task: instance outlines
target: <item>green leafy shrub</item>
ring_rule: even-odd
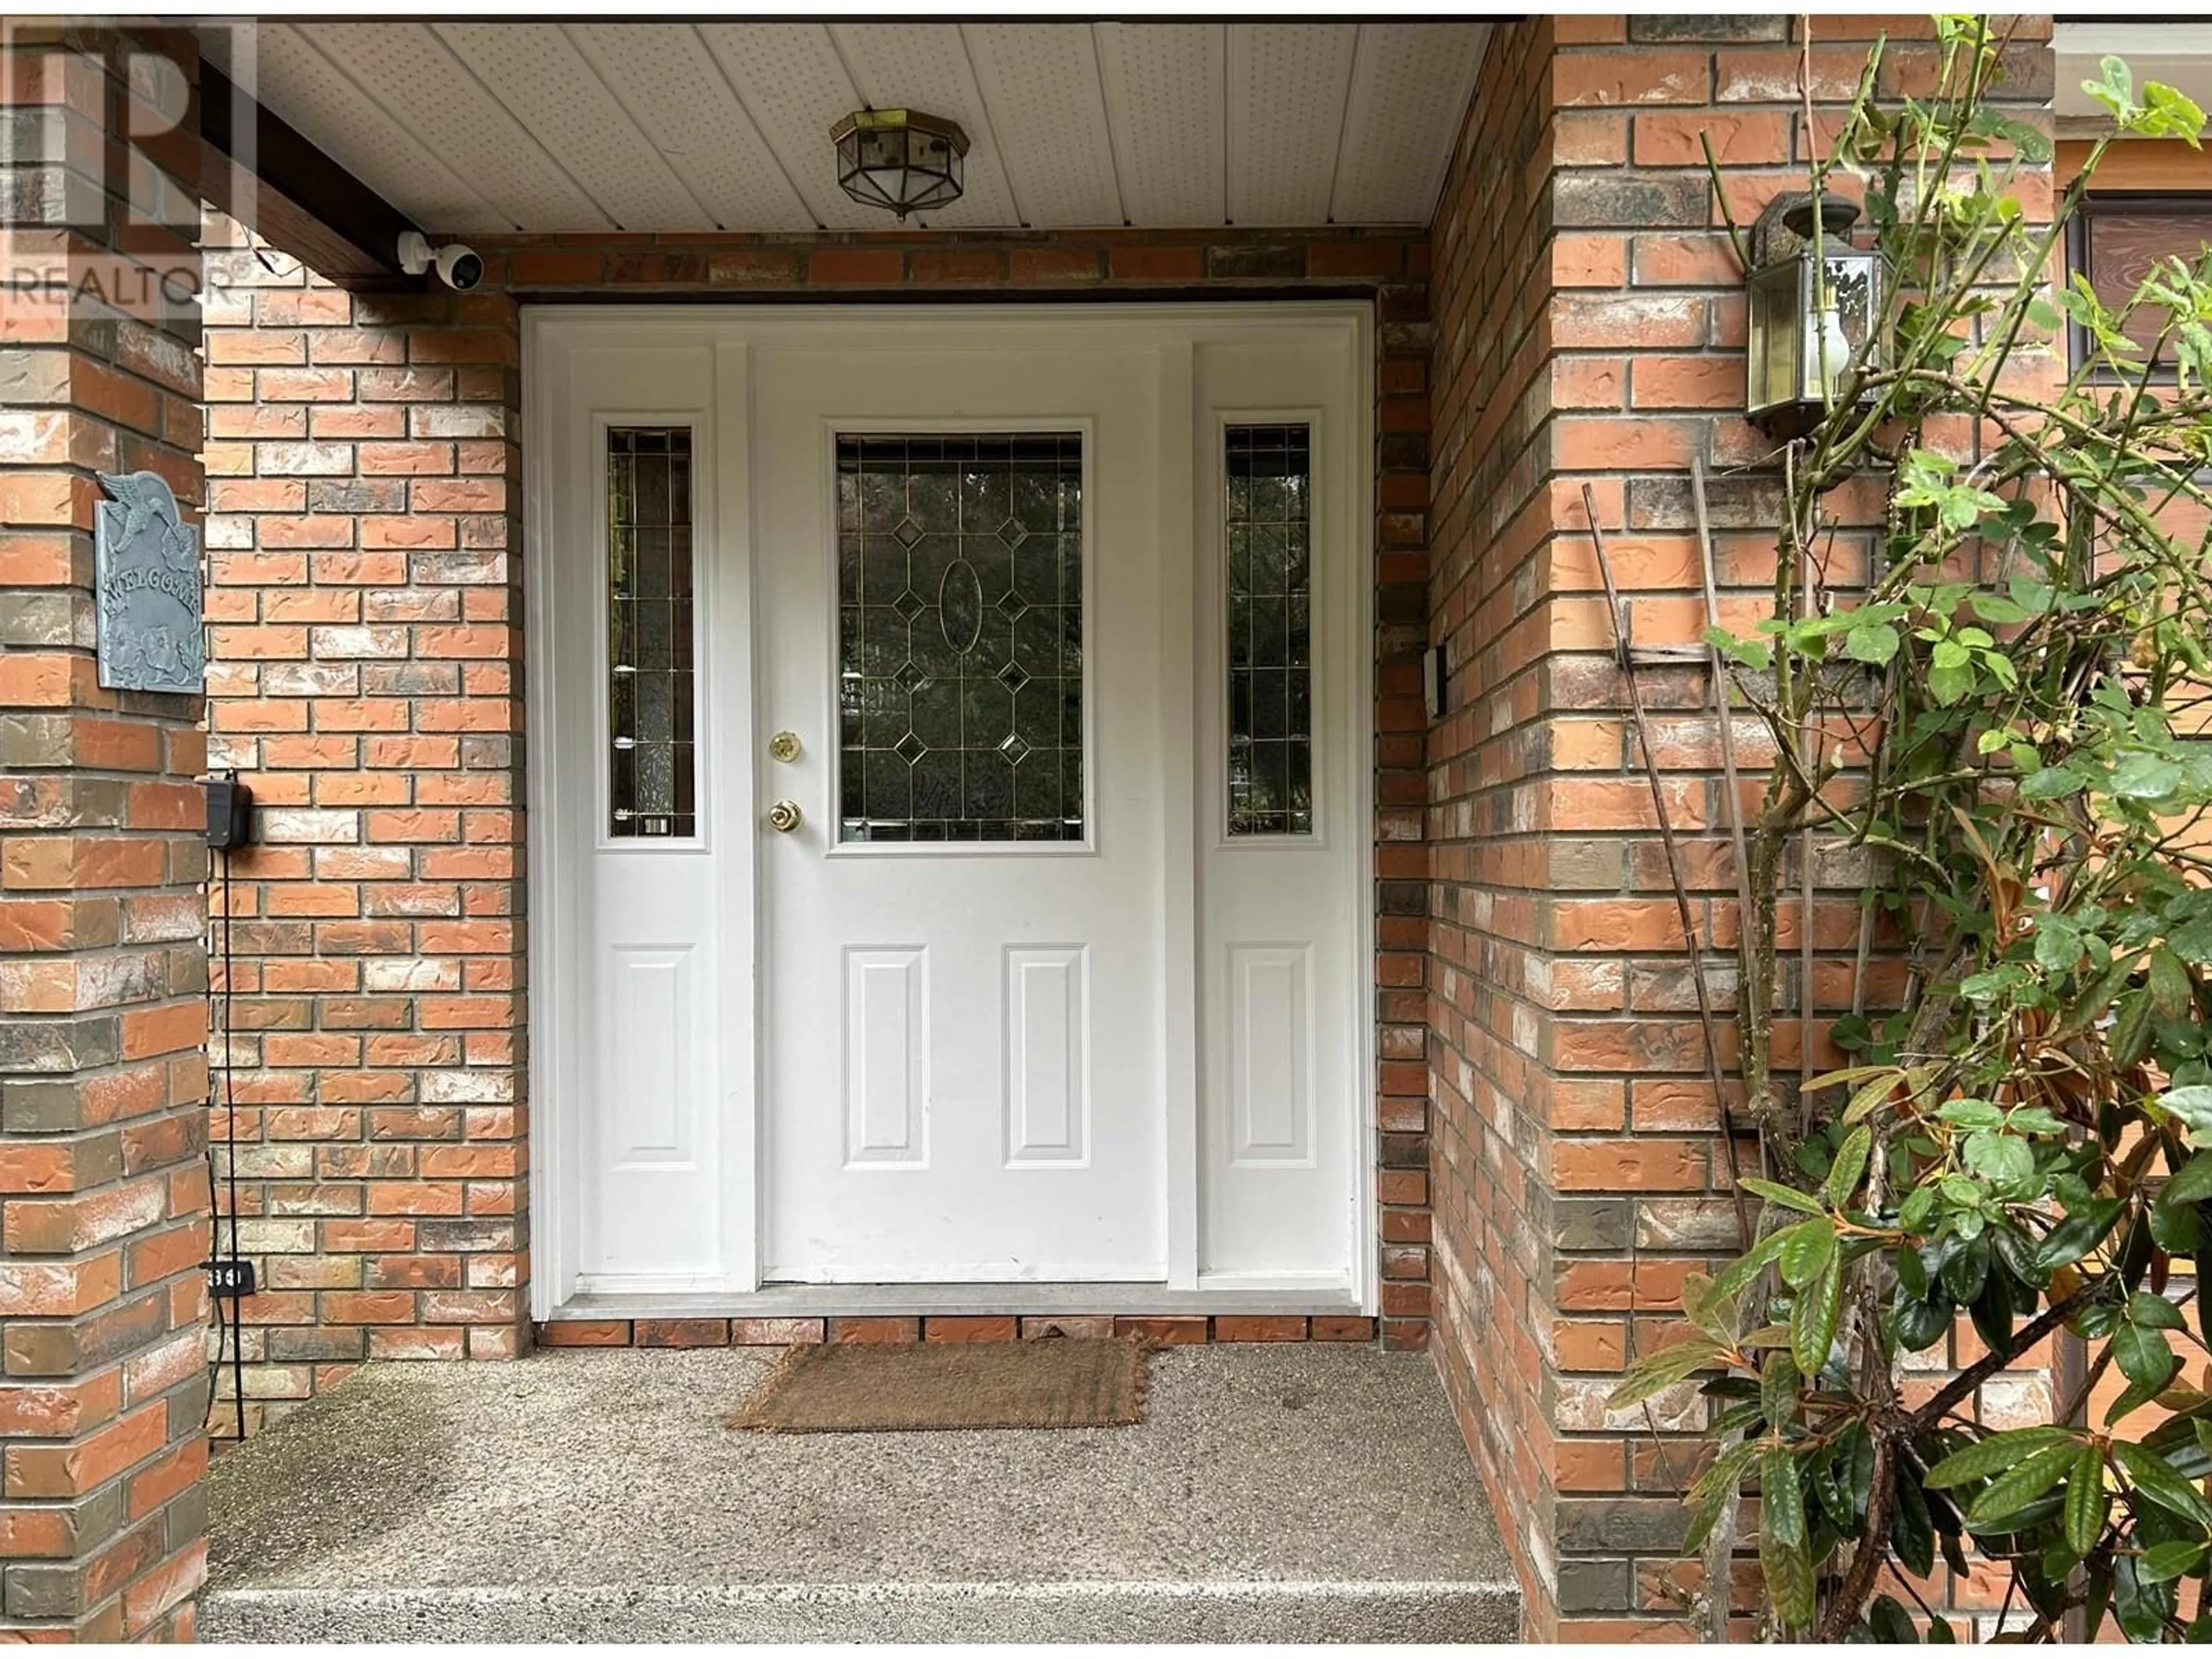
[[[2003,46],[1984,19],[1939,19],[1940,89],[1928,98],[1877,101],[1875,62],[1811,188],[1836,193],[1855,179],[1893,279],[1882,301],[1881,350],[1860,347],[1828,416],[1784,449],[1788,520],[1777,546],[1773,614],[1748,636],[1714,633],[1734,697],[1769,726],[1779,757],[1746,836],[1750,905],[1736,1016],[1749,1109],[1770,1179],[1745,1178],[1764,1213],[1749,1252],[1683,1293],[1697,1337],[1642,1359],[1613,1398],[1626,1406],[1704,1374],[1716,1455],[1692,1492],[1693,1540],[1723,1585],[1743,1492],[1759,1495],[1759,1556],[1771,1634],[1901,1641],[1954,1634],[1935,1613],[1875,1592],[1885,1565],[1911,1579],[1978,1561],[2009,1570],[2016,1609],[2044,1639],[2111,1615],[2130,1639],[2212,1639],[2212,1619],[2182,1620],[2180,1587],[2212,1583],[2212,1400],[2200,1385],[2212,1316],[2197,1287],[2212,1261],[2212,595],[2203,531],[2212,452],[2212,258],[2160,261],[2123,303],[2049,277],[2062,235],[2109,137],[2047,223],[2027,209],[2051,147],[1993,102]],[[1899,1007],[1843,1018],[1834,1034],[1854,1063],[1797,1090],[1771,1060],[1791,862],[1815,842],[1868,868],[1866,941],[1910,970]],[[2063,1328],[2087,1340],[2091,1383],[2116,1368],[2126,1389],[2101,1420],[1987,1431],[1968,1416],[1979,1383]],[[2199,139],[2204,117],[2187,99],[2109,58],[2091,92],[2120,134]],[[1829,506],[1838,484],[1870,477],[1887,483],[1887,520],[1869,574],[1847,597],[1816,577],[1857,534]],[[1911,1407],[1897,1383],[1903,1358],[1942,1344],[1964,1315],[1987,1353]]]

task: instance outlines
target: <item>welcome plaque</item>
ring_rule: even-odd
[[[182,522],[173,491],[159,473],[143,471],[127,475],[98,475],[110,499],[97,505],[94,588],[98,603],[97,652],[99,684],[105,688],[198,695],[204,689],[199,533]]]

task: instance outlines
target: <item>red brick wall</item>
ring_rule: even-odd
[[[1696,1570],[1674,1560],[1685,1523],[1679,1477],[1694,1463],[1702,1407],[1686,1386],[1654,1401],[1655,1423],[1604,1406],[1626,1361],[1665,1339],[1684,1273],[1731,1254],[1736,1236],[1720,1127],[1651,797],[1632,736],[1580,492],[1589,484],[1639,644],[1696,643],[1705,623],[1686,471],[1692,453],[1708,468],[1724,618],[1742,626],[1765,610],[1780,495],[1769,445],[1740,418],[1744,382],[1741,277],[1712,207],[1699,135],[1711,136],[1735,220],[1746,225],[1777,191],[1802,187],[1801,42],[1786,16],[1538,18],[1500,28],[1432,230],[1435,430],[1430,634],[1449,654],[1448,713],[1429,739],[1430,1036],[1437,1353],[1522,1571],[1534,1635],[1595,1642],[1666,1633]],[[1735,926],[1716,724],[1701,669],[1640,672],[1701,935],[1727,950]],[[1921,34],[1924,21],[1812,19],[1815,104],[1849,98],[1875,28]],[[1842,894],[1814,905],[1815,984],[1825,1011],[1848,1008],[1857,905]],[[2022,27],[2006,88],[2029,117],[2047,106],[2053,74],[2043,24]],[[1912,40],[1891,47],[1883,90],[1924,89],[1933,48]],[[2004,1378],[1983,1405],[2000,1415],[2049,1408],[2036,1379]],[[1757,722],[1739,720],[1738,756],[1754,772],[1767,752]],[[1778,1064],[1797,1069],[1797,1022],[1778,1021]],[[1870,526],[1881,521],[1877,495],[1832,496]],[[1867,544],[1844,541],[1832,574],[1847,586]],[[1725,1018],[1735,973],[1717,962],[1707,977]],[[1797,1006],[1793,915],[1786,1007]]]
[[[210,247],[207,310],[211,765],[238,767],[257,794],[259,844],[232,859],[228,883],[238,1148],[242,1245],[261,1266],[261,1293],[243,1304],[247,1425],[365,1358],[512,1357],[526,1340],[527,1188],[523,1089],[522,708],[514,420],[520,378],[518,308],[503,295],[354,297],[240,247]]]
[[[1498,27],[1431,228],[1434,434],[1429,632],[1447,654],[1445,715],[1428,733],[1427,844],[1431,881],[1427,1000],[1434,1226],[1435,1353],[1524,1583],[1546,1578],[1553,1492],[1546,1356],[1549,1353],[1553,1215],[1546,1182],[1528,1166],[1544,1105],[1530,1091],[1541,1060],[1526,993],[1536,890],[1547,885],[1547,861],[1573,849],[1524,835],[1520,798],[1540,765],[1541,623],[1528,623],[1538,551],[1553,523],[1556,503],[1547,485],[1553,292],[1546,221],[1553,143],[1547,89],[1554,24],[1540,18]]]
[[[522,696],[516,425],[519,301],[549,297],[1011,295],[1371,293],[1377,305],[1377,665],[1378,1142],[1384,1340],[1405,1348],[1426,1342],[1425,1073],[1420,1060],[1425,861],[1419,846],[1426,520],[1425,243],[1400,232],[1328,231],[1176,236],[1152,234],[538,239],[483,243],[489,281],[472,295],[349,296],[281,259],[274,274],[243,249],[210,253],[208,393],[212,564],[211,756],[247,775],[263,805],[263,842],[233,866],[242,1229],[264,1288],[246,1307],[247,1427],[366,1358],[506,1355],[523,1340],[527,1312],[527,1118],[524,1091]],[[785,1341],[824,1334],[823,1322],[621,1321],[552,1329],[552,1341]],[[1372,1321],[1174,1321],[1163,1334],[1227,1339],[1372,1336]]]
[[[203,1158],[205,1093],[199,698],[102,690],[96,682],[93,541],[101,472],[157,471],[171,486],[188,522],[199,517],[198,258],[189,226],[165,222],[160,204],[196,206],[173,174],[197,159],[153,118],[126,124],[129,57],[158,50],[182,59],[173,87],[188,93],[198,60],[190,40],[10,22],[0,43],[0,123],[10,135],[9,172],[0,193],[0,1641],[188,1637],[206,1555],[197,1481],[205,1464],[207,1176]],[[109,176],[81,170],[88,156],[110,161]]]

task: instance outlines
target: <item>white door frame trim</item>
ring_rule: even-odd
[[[1376,945],[1373,742],[1375,601],[1372,307],[1368,302],[1302,301],[1166,304],[1106,301],[1030,305],[526,305],[522,322],[524,588],[528,974],[527,1085],[532,1315],[534,1318],[769,1315],[802,1312],[1377,1311],[1379,1218],[1373,1180],[1378,1040],[1372,994]],[[584,902],[581,821],[563,827],[558,804],[590,782],[553,739],[551,686],[564,670],[554,652],[555,584],[545,574],[562,465],[562,400],[547,393],[571,348],[631,340],[643,346],[709,337],[717,360],[711,489],[701,492],[728,577],[701,598],[720,627],[752,630],[750,399],[737,395],[752,341],[837,336],[860,325],[988,325],[1066,343],[1069,330],[1181,331],[1180,380],[1189,409],[1191,351],[1198,343],[1257,339],[1289,324],[1340,325],[1355,382],[1349,392],[1352,562],[1358,570],[1353,700],[1365,764],[1352,767],[1352,823],[1323,830],[1353,867],[1354,987],[1360,993],[1347,1222],[1351,1282],[1199,1283],[1194,1219],[1199,1165],[1196,1123],[1171,1108],[1167,1144],[1170,1273],[1165,1286],[997,1285],[769,1287],[626,1294],[612,1285],[581,1296],[576,1280],[581,1212],[581,1109],[557,1087],[562,1044],[579,1042],[578,999],[561,944]],[[758,1284],[758,1048],[747,1030],[723,1104],[729,1194],[727,1258],[732,1285]],[[1198,960],[1169,962],[1168,1099],[1196,1098]],[[723,763],[705,781],[702,842],[731,833],[755,818],[753,766]],[[726,954],[720,989],[726,1006],[759,1012],[757,935]],[[1169,845],[1190,849],[1218,831],[1195,821],[1194,778],[1169,779],[1164,805],[1184,823]],[[749,732],[755,687],[741,674],[737,684],[707,690],[706,730],[730,719]],[[724,860],[757,927],[757,860]],[[1167,897],[1187,915],[1196,871],[1176,859]],[[1163,491],[1162,524],[1194,516],[1198,502]],[[1163,442],[1213,434],[1213,423],[1184,421]],[[1191,612],[1170,611],[1169,625],[1189,628]]]

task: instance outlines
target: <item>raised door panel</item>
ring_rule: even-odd
[[[1090,1037],[1085,949],[1079,946],[1006,947],[1006,982],[1007,1157],[1009,1164],[1080,1164],[1087,1156],[1091,1105]]]
[[[847,949],[844,1000],[846,1158],[848,1164],[925,1166],[928,1160],[929,1060],[928,952],[921,948],[872,949]]]

